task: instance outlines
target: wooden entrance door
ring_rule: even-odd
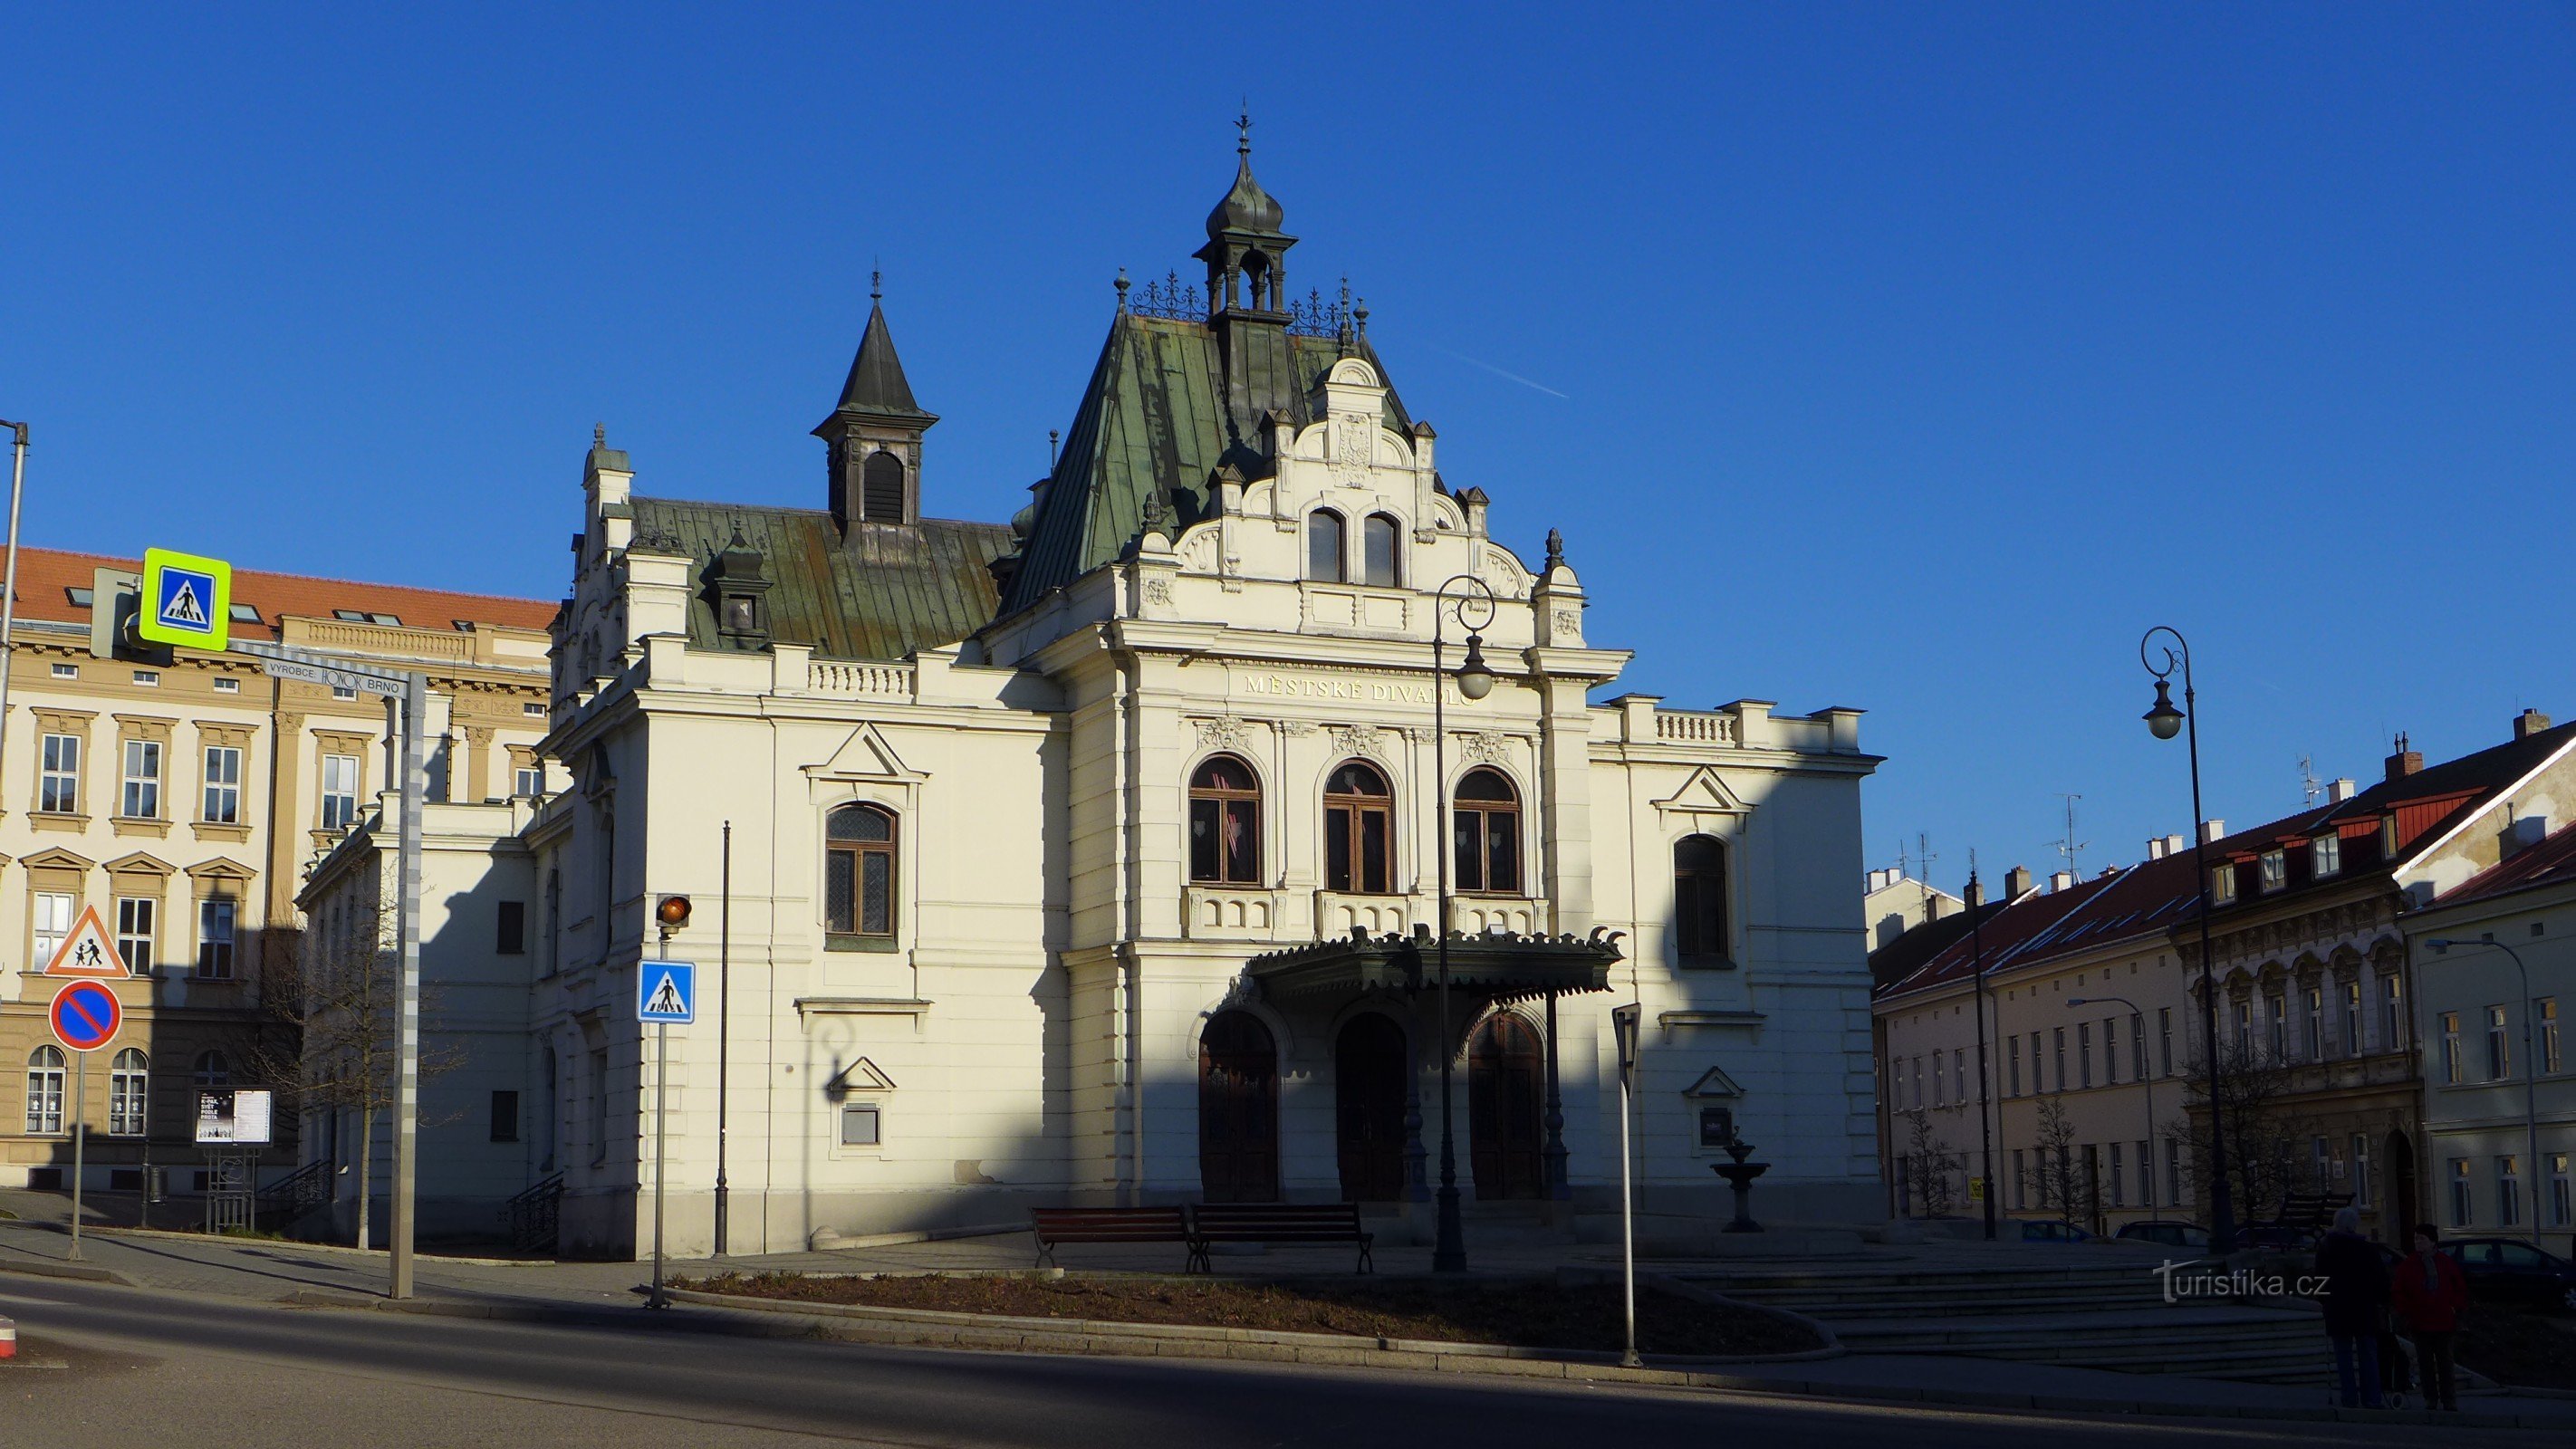
[[[1477,1028],[1470,1047],[1470,1137],[1476,1195],[1479,1200],[1536,1199],[1545,1196],[1542,1149],[1543,1053],[1537,1034],[1515,1013],[1497,1012]]]
[[[1265,1025],[1246,1012],[1226,1011],[1211,1017],[1203,1033],[1200,1058],[1199,1137],[1203,1197],[1210,1203],[1269,1202],[1278,1200],[1277,1075],[1275,1046]]]
[[[1351,1202],[1386,1202],[1401,1199],[1404,1189],[1404,1121],[1409,1052],[1403,1029],[1387,1016],[1370,1013],[1353,1017],[1339,1032],[1336,1045],[1337,1142],[1343,1197]]]

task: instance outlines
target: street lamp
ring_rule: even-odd
[[[2104,995],[2102,996],[2068,998],[2066,1006],[2080,1007],[2095,1003],[2112,1003],[2127,1007],[2133,1014],[2133,1044],[2142,1042],[2144,1019],[2143,1010],[2125,997]],[[2142,1071],[2139,1076],[2146,1092],[2146,1114],[2149,1130],[2145,1143],[2151,1150],[2157,1138],[2157,1119],[2153,1109],[2153,1074]],[[2152,1160],[2139,1162],[2140,1178],[2146,1189],[2147,1206],[2152,1210],[2156,1205],[2155,1178]],[[2144,1063],[2143,1045],[2135,1045],[2135,1060]],[[2114,1052],[2111,1043],[2105,1040],[2106,1053]],[[2116,1070],[2116,1054],[2112,1058],[2112,1068]]]
[[[2196,696],[2186,640],[2170,626],[2155,626],[2141,639],[2140,658],[2155,680],[2155,702],[2142,717],[2156,738],[2167,740],[2186,732],[2193,813],[2193,857],[2197,891],[2205,1054],[2211,1124],[2209,1156],[2211,1252],[2224,1256],[2236,1247],[2235,1225],[2224,1156],[2218,1058],[2218,1019],[2209,921],[2211,911],[2197,746]],[[2179,668],[2185,687],[2183,708],[2176,710],[2169,693],[2169,679]],[[2171,645],[2157,645],[2157,635],[2171,636]],[[2151,645],[2161,651],[2161,666],[2149,652]]]
[[[1991,1076],[1987,1039],[1987,1015],[1990,1005],[1982,953],[1983,893],[1972,849],[1968,896],[1971,917],[1973,1006],[1976,1014],[1983,1211],[1984,1237],[1991,1242],[1998,1236],[1998,1194],[1993,1171]]]
[[[2535,1247],[2541,1242],[2540,1184],[2536,1126],[2536,1080],[2540,1064],[2535,1052],[2532,1022],[2532,1002],[2526,965],[2519,953],[2488,932],[2475,942],[2438,938],[2429,939],[2426,944],[2438,955],[2446,955],[2451,949],[2483,947],[2503,952],[2515,963],[2520,984],[2526,1106],[2526,1156],[2528,1179],[2534,1185],[2529,1222]]]
[[[1454,677],[1461,695],[1468,700],[1481,700],[1490,693],[1496,678],[1482,657],[1480,629],[1490,625],[1495,612],[1493,591],[1479,578],[1462,573],[1447,580],[1435,591],[1431,673],[1435,717],[1434,738],[1437,837],[1432,843],[1437,863],[1438,1049],[1440,1053],[1440,1148],[1433,1269],[1437,1272],[1464,1272],[1466,1266],[1453,1137],[1453,1082],[1455,1053],[1450,1044],[1450,976],[1449,953],[1451,809],[1445,771],[1445,622],[1453,610],[1467,634],[1465,656]],[[1468,614],[1481,606],[1473,624]]]

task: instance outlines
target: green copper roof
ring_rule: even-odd
[[[1243,376],[1230,388],[1223,359],[1228,341],[1210,323],[1121,313],[1115,319],[1002,602],[1002,612],[1016,611],[1115,557],[1140,535],[1145,499],[1160,492],[1177,524],[1196,523],[1214,509],[1215,470],[1231,461],[1248,481],[1272,474],[1259,421],[1264,408],[1279,407],[1300,428],[1315,420],[1309,397],[1317,380],[1344,353],[1335,338],[1294,334],[1282,326],[1233,324],[1243,359]],[[1406,433],[1411,422],[1390,386],[1385,409],[1387,426]],[[1385,374],[1364,334],[1352,350]]]
[[[706,583],[710,568],[739,531],[744,543],[761,554],[772,587],[764,595],[773,642],[810,645],[823,658],[897,660],[918,649],[961,641],[995,617],[996,587],[988,564],[1009,550],[1014,538],[1008,526],[926,519],[915,525],[853,524],[846,540],[827,511],[636,498],[633,502],[636,546],[688,555],[698,589],[689,607],[689,641],[696,648],[722,648]]]

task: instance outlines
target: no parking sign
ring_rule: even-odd
[[[121,1006],[112,989],[99,980],[75,980],[67,983],[56,992],[48,1015],[55,1039],[72,1052],[89,1053],[102,1049],[113,1040],[121,1026]]]

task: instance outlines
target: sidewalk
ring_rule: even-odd
[[[2323,1418],[2329,1400],[2317,1390],[1974,1358],[1907,1354],[1852,1354],[1823,1360],[1726,1366],[1717,1372],[1727,1390],[2009,1409],[2280,1418]],[[82,1235],[85,1262],[137,1287],[268,1301],[359,1305],[384,1294],[387,1253],[285,1242],[90,1228]],[[634,1308],[648,1265],[616,1262],[505,1262],[424,1255],[415,1258],[415,1288],[423,1311],[533,1319],[576,1318]],[[670,1263],[672,1279],[721,1273],[1026,1270],[1035,1256],[1027,1233]],[[8,1195],[20,1221],[0,1221],[0,1287],[11,1270],[62,1266],[70,1240],[63,1222],[36,1220],[19,1193]],[[2526,1395],[2475,1395],[2462,1404],[2473,1418],[2576,1431],[2576,1400]],[[1547,1275],[1565,1266],[1604,1267],[1596,1248],[1495,1247],[1477,1256],[1479,1276]],[[1347,1275],[1348,1251],[1317,1248],[1218,1257],[1219,1273]],[[1078,1270],[1177,1273],[1178,1254],[1160,1247],[1063,1249],[1065,1266]],[[821,1323],[796,1315],[682,1307],[749,1332],[779,1332],[780,1322]],[[1430,1249],[1399,1245],[1379,1250],[1380,1270],[1393,1276],[1428,1273]],[[1964,1255],[1943,1249],[1933,1255],[1954,1265]]]

